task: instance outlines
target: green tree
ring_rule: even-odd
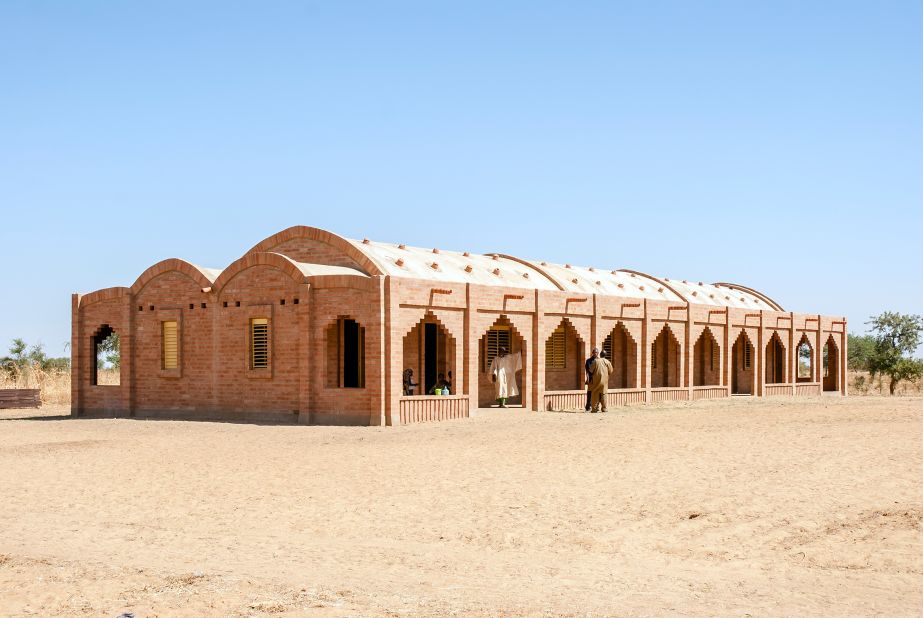
[[[865,371],[869,370],[869,361],[874,352],[876,341],[872,335],[858,335],[850,333],[848,336],[848,354],[847,363],[848,369],[858,371]]]
[[[899,382],[904,381],[914,381],[923,376],[923,362],[910,356],[918,347],[923,336],[923,317],[916,315],[906,315],[893,312],[885,312],[872,318],[869,323],[874,334],[874,348],[868,363],[872,379],[878,374],[890,376],[890,394],[893,395]]]
[[[98,347],[97,365],[100,370],[108,364],[112,368],[120,368],[120,342],[119,335],[114,332],[101,342]]]

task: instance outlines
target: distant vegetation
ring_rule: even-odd
[[[871,333],[867,335],[848,334],[848,368],[853,371],[867,371],[873,381],[884,376],[889,378],[889,392],[892,396],[901,382],[915,383],[923,377],[923,360],[912,357],[923,339],[923,317],[918,315],[902,314],[894,312],[885,312],[872,318],[868,323],[871,327]],[[857,382],[860,391],[866,384]]]
[[[29,345],[22,339],[17,338],[12,341],[6,356],[0,357],[0,388],[40,388],[43,402],[65,404],[70,401],[70,357],[47,357],[41,344]]]

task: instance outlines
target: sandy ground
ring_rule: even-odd
[[[725,401],[625,409],[604,415],[488,411],[470,420],[396,428],[334,428],[121,420],[69,420],[64,409],[0,412],[0,615],[113,616],[128,610],[137,616],[266,615],[588,615],[597,616],[722,615],[923,615],[923,398],[824,398],[811,400]]]

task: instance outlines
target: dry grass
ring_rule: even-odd
[[[890,379],[885,376],[876,376],[875,380],[871,379],[868,371],[848,371],[848,390],[850,395],[859,396],[889,396]],[[923,395],[923,381],[912,382],[902,381],[897,386],[895,390],[895,396],[918,396]]]
[[[14,373],[0,372],[0,389],[40,389],[42,404],[63,405],[69,405],[71,400],[71,375],[69,371],[63,370],[46,371],[38,367],[28,367],[23,371],[16,369]],[[103,369],[98,372],[99,383],[103,385],[117,385],[119,381],[119,370]]]

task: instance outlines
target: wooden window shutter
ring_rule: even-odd
[[[250,365],[251,369],[260,369],[269,367],[269,322],[268,318],[254,318],[250,320]]]
[[[745,344],[743,352],[744,358],[744,369],[749,370],[751,367],[752,355],[751,351],[752,349],[749,344]]]
[[[178,369],[178,326],[177,321],[162,321],[162,337],[161,341],[162,345],[162,369],[167,370]]]
[[[508,352],[513,352],[510,348],[510,326],[493,326],[487,333],[486,344],[485,365],[483,370],[487,373],[494,358],[498,356],[500,347],[506,348]]]
[[[559,325],[553,332],[546,346],[546,368],[553,369],[564,369],[566,366],[566,332],[563,325]]]
[[[602,349],[605,353],[610,362],[614,362],[613,347],[613,338],[611,332],[604,341],[602,345]]]

